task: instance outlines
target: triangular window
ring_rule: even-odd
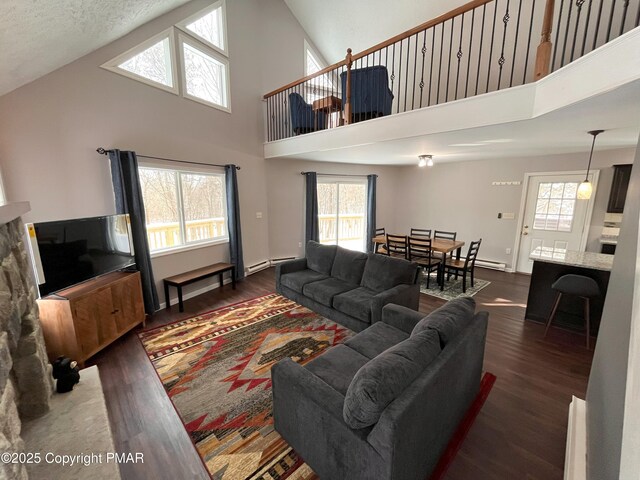
[[[177,93],[177,87],[175,77],[175,60],[173,50],[173,31],[169,30],[159,35],[106,63],[103,67],[115,72],[170,91]]]
[[[178,26],[207,45],[214,48],[220,52],[226,54],[225,23],[225,6],[224,2],[216,2],[215,4],[203,10],[179,23]]]
[[[172,71],[171,67],[169,39],[166,38],[119,65],[118,67],[145,78],[149,80],[157,82],[167,86],[173,86]]]

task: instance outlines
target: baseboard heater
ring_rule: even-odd
[[[296,257],[286,257],[284,258],[278,258],[269,260],[265,260],[245,268],[245,273],[249,275],[260,271],[283,262],[294,259]]]
[[[489,260],[483,260],[477,259],[476,262],[476,266],[484,268],[502,271],[506,271],[506,265],[507,264]]]

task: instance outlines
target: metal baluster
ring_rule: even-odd
[[[560,30],[561,28],[561,20],[562,20],[564,0],[561,0],[558,19],[556,27],[556,33],[555,40],[553,44],[553,52],[551,66],[550,71],[554,71],[555,65],[556,55],[558,50]]]
[[[402,62],[403,40],[400,40],[399,58],[398,67],[398,94],[397,113],[399,113],[400,103],[400,94],[401,84]],[[405,101],[406,99],[406,89],[405,91]]]
[[[411,37],[407,37],[406,59],[405,84],[404,97],[405,95],[404,102],[404,107],[403,111],[407,111],[406,107],[407,103],[408,93],[409,64],[410,52],[410,43]]]
[[[445,102],[449,102],[449,95],[448,97],[450,82],[450,74],[451,62],[453,43],[453,36],[455,24],[455,16],[451,20],[451,28],[450,41],[448,59],[447,77],[446,81],[446,85]]]
[[[416,34],[414,52],[414,64],[413,83],[412,104],[412,110],[414,109],[415,103],[416,82],[417,62],[417,54],[418,38],[418,34]]]
[[[461,16],[461,24],[460,33],[459,46],[458,51],[456,55],[458,64],[457,67],[456,80],[456,84],[454,96],[454,99],[457,100],[458,96],[459,78],[461,59],[463,55],[462,48],[462,43],[464,23],[464,13]]]
[[[432,28],[432,41],[431,56],[430,65],[429,82],[428,99],[428,103],[427,107],[431,105],[432,78],[433,72],[433,66],[435,47],[435,32],[436,28],[434,25]]]
[[[624,32],[624,28],[626,21],[627,13],[629,5],[629,0],[624,0],[623,7],[622,19],[620,29],[619,35],[622,35]]]
[[[594,0],[589,0],[588,8],[587,11],[587,15],[585,23],[584,34],[581,48],[581,52],[580,56],[583,56],[585,52],[586,42],[588,34],[588,30],[591,14],[591,9],[593,1]]]
[[[392,53],[392,70],[390,78],[391,80],[391,90],[393,93],[393,89],[395,77],[395,53],[396,43],[393,44]],[[399,91],[398,94],[398,100],[397,100],[399,103]]]
[[[570,58],[571,63],[574,59],[575,50],[578,32],[580,25],[580,19],[582,7],[585,0],[576,0],[576,5],[577,9],[575,26]],[[585,29],[586,31],[586,26]]]
[[[611,7],[606,37],[605,43],[609,43],[610,37],[615,10],[615,6],[616,2],[612,0],[611,5]]]
[[[438,80],[436,100],[437,105],[440,101],[440,90],[441,84],[442,62],[443,56],[444,34],[444,23],[441,23],[441,39],[439,64],[438,73]]]
[[[472,15],[471,24],[469,44],[468,51],[468,56],[467,69],[465,85],[465,98],[469,97],[468,96],[469,79],[471,55],[472,51],[473,32],[475,25],[475,7],[472,11]]]
[[[423,93],[425,84],[424,81],[424,62],[427,49],[426,48],[426,40],[427,32],[426,28],[423,32],[423,45],[421,51],[422,55],[422,59],[421,80],[419,84],[420,92],[420,104],[419,108],[422,108]]]
[[[486,92],[485,93],[489,91],[489,86],[491,69],[494,41],[496,24],[497,16],[498,4],[498,0],[496,0],[494,6],[494,14],[492,31],[490,49],[488,65],[487,74]]]
[[[532,35],[532,28],[534,23],[535,13],[535,6],[536,2],[532,0],[532,5],[530,19],[530,23],[528,35],[527,47],[526,52],[524,69],[522,85],[526,84],[526,77],[528,66],[529,57]]]
[[[517,48],[519,35],[519,30],[521,14],[522,4],[522,0],[519,0],[517,20],[516,23],[516,28],[514,44],[513,51],[512,68],[510,78],[509,87],[513,87],[513,79],[516,61]],[[533,17],[530,22],[533,23]]]
[[[604,0],[600,0],[600,2],[598,14],[596,22],[596,25],[594,39],[592,47],[592,50],[595,50],[597,45],[597,40],[599,32],[599,28],[602,14]]]
[[[480,39],[478,59],[475,90],[475,95],[479,94],[478,93],[478,89],[480,76],[480,71],[482,56],[482,50],[484,35],[485,18],[486,10],[486,4],[484,4],[483,7],[482,21],[480,35]]]
[[[503,32],[503,36],[501,50],[501,55],[498,61],[499,66],[499,70],[498,81],[497,89],[500,90],[502,72],[505,61],[504,52],[506,40],[507,25],[510,19],[509,8],[510,0],[507,0],[506,9],[505,15],[504,15],[502,20],[504,25]]]
[[[566,50],[569,32],[570,23],[572,11],[573,3],[571,0],[569,3],[569,7],[567,15],[567,19],[566,23],[565,34],[563,44],[560,65],[560,69],[565,65],[565,61]]]

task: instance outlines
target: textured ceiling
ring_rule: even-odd
[[[363,50],[436,17],[468,2],[468,0],[326,0],[319,1],[305,0],[285,0],[285,2],[327,62],[334,63],[344,58],[348,46],[355,53]]]
[[[0,95],[7,93],[79,58],[119,38],[147,22],[187,2],[189,0],[0,0]]]

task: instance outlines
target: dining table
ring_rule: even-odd
[[[432,251],[440,253],[443,255],[441,264],[440,289],[443,290],[445,278],[444,273],[444,266],[446,263],[447,255],[451,254],[453,257],[453,252],[455,252],[455,259],[460,260],[462,248],[466,243],[463,241],[441,238],[436,238],[414,235],[411,238],[418,239],[422,238],[427,239],[431,238],[431,247]],[[374,251],[376,251],[376,245],[386,245],[386,235],[377,235],[372,240],[374,244]]]

